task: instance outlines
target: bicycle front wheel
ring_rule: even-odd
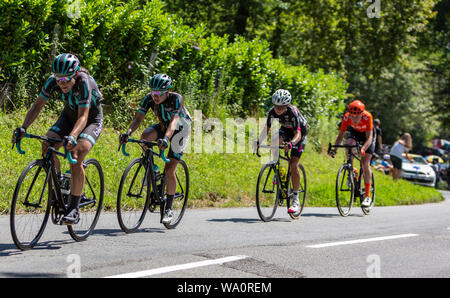
[[[336,181],[336,201],[338,210],[340,214],[344,217],[348,216],[352,207],[354,199],[354,184],[353,177],[352,168],[345,165],[342,165],[339,170]]]
[[[76,241],[85,241],[93,231],[97,223],[103,206],[104,188],[104,175],[100,163],[94,159],[88,159],[83,164],[85,175],[85,181],[82,195],[79,207],[80,221],[76,224],[68,226],[69,235]]]
[[[280,180],[276,170],[275,165],[271,164],[265,164],[262,168],[258,177],[257,183],[256,196],[256,203],[257,209],[259,216],[262,220],[266,222],[271,221],[277,210],[280,193]]]
[[[184,214],[185,210],[187,206],[189,191],[189,177],[188,168],[186,164],[183,160],[180,160],[175,172],[176,178],[177,186],[175,194],[172,205],[172,209],[174,213],[173,221],[169,223],[164,223],[164,226],[168,229],[172,229],[176,227],[180,222]]]
[[[21,174],[15,188],[11,205],[10,220],[10,227],[13,240],[16,246],[22,250],[27,250],[32,248],[37,244],[43,233],[47,223],[50,212],[48,180],[50,176],[47,170],[44,166],[44,160],[36,160],[27,165]]]
[[[133,233],[139,228],[143,221],[149,204],[149,194],[151,189],[151,185],[149,177],[147,177],[147,171],[144,165],[144,158],[136,158],[129,163],[122,176],[118,191],[117,202],[117,213],[119,224],[122,230],[127,233]]]

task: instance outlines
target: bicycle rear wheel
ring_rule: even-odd
[[[350,166],[350,168],[346,165],[342,165],[339,170],[336,181],[336,201],[338,210],[340,214],[344,217],[348,216],[352,207],[354,199],[354,191],[353,170]]]
[[[36,160],[28,164],[21,174],[16,185],[11,204],[10,221],[10,227],[13,240],[16,246],[22,250],[27,250],[33,248],[42,236],[48,220],[50,212],[48,180],[50,176],[44,166],[44,160]]]
[[[149,204],[149,193],[151,193],[151,183],[147,173],[143,158],[136,158],[129,163],[122,176],[118,191],[117,202],[117,213],[119,224],[122,230],[127,233],[133,233],[139,228],[143,221]]]
[[[372,173],[371,178],[371,191],[370,189],[371,204],[369,207],[365,207],[361,206],[362,210],[364,214],[369,215],[371,212],[374,206],[375,202],[375,190],[374,173]],[[361,194],[365,194],[365,187],[364,183],[360,183],[360,192]],[[359,181],[363,182],[362,181],[363,177],[362,173],[362,169],[359,174]]]
[[[266,222],[271,221],[273,217],[276,212],[278,205],[280,193],[280,179],[278,175],[274,164],[265,164],[262,168],[259,174],[257,182],[256,195],[256,203],[257,209],[259,216],[262,220]]]
[[[172,205],[172,209],[174,213],[173,219],[171,223],[164,223],[164,226],[168,229],[172,229],[176,227],[180,222],[184,214],[185,210],[187,206],[189,191],[189,177],[188,168],[186,164],[183,160],[180,160],[175,172],[177,184],[176,190]]]
[[[97,223],[103,206],[104,188],[104,175],[100,163],[94,159],[88,159],[83,164],[85,172],[85,181],[82,196],[79,207],[80,221],[76,224],[68,226],[69,235],[76,241],[85,241],[93,231]]]
[[[293,219],[298,219],[301,215],[303,211],[305,204],[306,200],[307,184],[306,177],[306,173],[302,164],[299,163],[298,165],[300,177],[300,181],[298,193],[298,197],[300,205],[300,210],[296,213],[289,213],[290,217]],[[289,185],[289,189],[288,193],[292,192],[292,175],[291,177],[291,181]],[[287,200],[287,208],[289,209],[291,202],[291,200]]]

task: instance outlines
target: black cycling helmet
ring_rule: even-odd
[[[80,63],[78,59],[75,55],[68,53],[62,53],[55,58],[52,63],[52,72],[58,75],[65,75],[70,76],[75,75],[76,71],[80,70]]]
[[[173,83],[171,78],[168,75],[164,74],[156,74],[151,78],[149,82],[149,86],[152,90],[161,91],[166,91],[171,88]]]

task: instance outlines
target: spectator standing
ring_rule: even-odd
[[[393,167],[392,171],[394,182],[400,177],[402,170],[402,154],[405,153],[405,157],[413,163],[415,161],[410,157],[406,154],[412,149],[412,136],[408,133],[404,133],[394,144],[391,149],[390,154],[390,159],[392,163]]]
[[[382,131],[380,127],[381,123],[379,119],[375,119],[374,122],[374,126],[376,134],[375,151],[375,153],[381,157],[383,156],[383,150],[384,152],[382,141]]]

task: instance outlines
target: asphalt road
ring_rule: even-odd
[[[188,209],[180,225],[174,230],[167,230],[160,224],[157,214],[148,214],[139,232],[134,234],[126,234],[121,231],[114,213],[102,213],[94,234],[86,241],[77,243],[72,240],[65,227],[49,224],[38,246],[32,250],[23,252],[15,247],[10,236],[8,216],[0,216],[0,277],[172,277],[209,278],[314,277],[450,277],[450,192],[444,192],[447,201],[435,204],[393,207],[376,207],[372,215],[364,216],[360,208],[354,208],[350,217],[342,218],[336,208],[314,208],[306,206],[303,214],[299,220],[291,220],[284,208],[279,208],[274,222],[265,223],[260,220],[255,208],[203,209]]]

